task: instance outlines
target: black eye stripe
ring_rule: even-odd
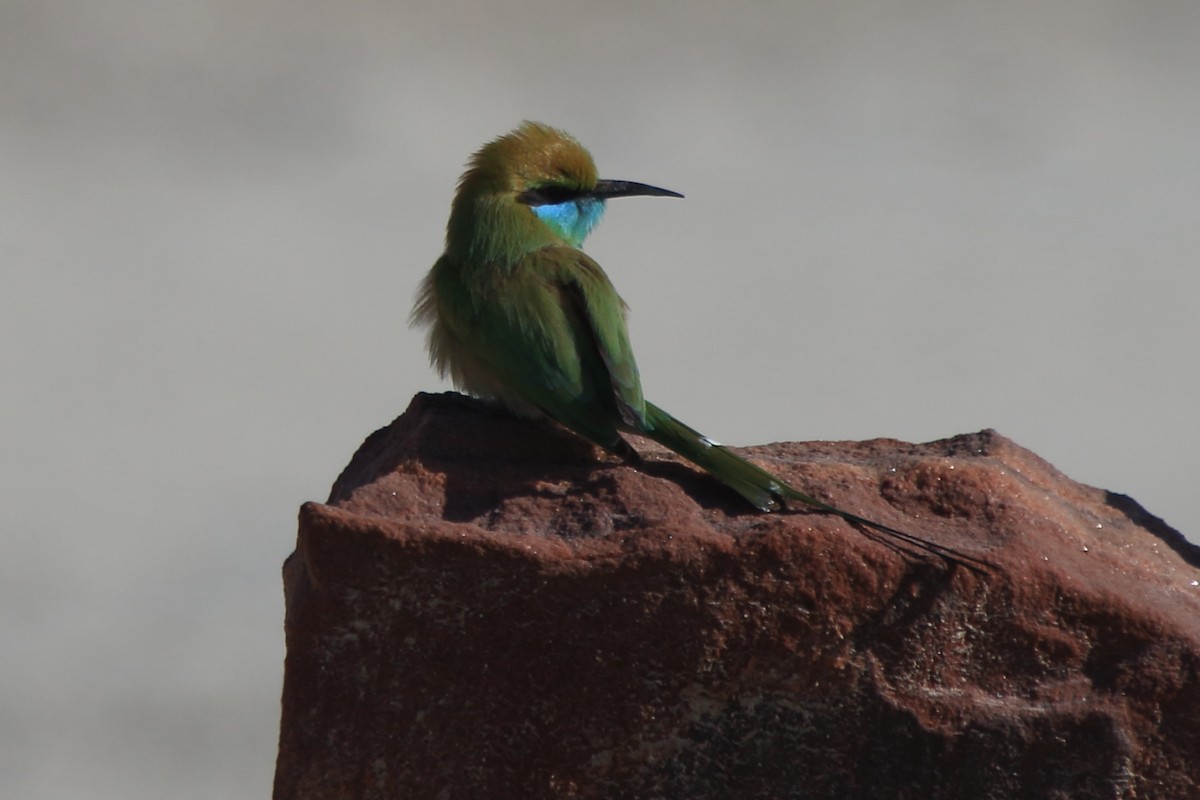
[[[556,185],[547,185],[522,192],[517,197],[518,201],[531,206],[554,205],[574,200],[586,193],[584,191]]]

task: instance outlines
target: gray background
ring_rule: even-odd
[[[414,287],[438,254],[452,188],[470,151],[528,117],[565,127],[590,147],[605,174],[682,190],[687,200],[620,199],[588,245],[633,307],[632,331],[649,397],[707,433],[731,444],[886,436],[918,442],[993,426],[1081,481],[1129,494],[1195,538],[1200,516],[1194,504],[1200,232],[1200,8],[1193,2],[1102,2],[458,3],[7,1],[0,4],[0,420],[4,551],[0,563],[0,796],[42,798],[265,797],[272,776],[283,652],[280,565],[293,543],[296,507],[326,490],[362,438],[401,412],[415,391],[444,389],[427,368],[420,334],[405,327]]]

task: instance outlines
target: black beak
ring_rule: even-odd
[[[684,196],[677,192],[632,181],[610,180],[601,179],[597,182],[596,187],[586,194],[602,199],[632,196],[660,196],[681,198]]]

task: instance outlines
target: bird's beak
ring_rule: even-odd
[[[613,180],[602,179],[598,181],[594,189],[587,193],[590,196],[603,199],[632,196],[661,196],[683,198],[682,194],[674,191],[631,181]]]

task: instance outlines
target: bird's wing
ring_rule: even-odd
[[[601,268],[581,251],[565,246],[553,246],[531,252],[510,268],[491,267],[469,292],[438,290],[443,320],[463,350],[458,357],[486,367],[495,388],[484,392],[499,397],[517,397],[590,440],[614,452],[625,453],[629,449],[617,432],[622,429],[641,430],[645,424],[645,405],[624,319],[625,306]],[[461,285],[449,280],[445,289],[456,289]]]
[[[599,265],[580,250],[562,247],[550,248],[562,262],[560,278],[565,306],[575,334],[576,346],[580,351],[590,350],[600,357],[599,364],[586,357],[583,362],[594,372],[593,379],[598,384],[604,383],[611,394],[612,407],[625,427],[639,431],[645,427],[646,411],[636,360],[629,340],[625,318],[627,307]]]

